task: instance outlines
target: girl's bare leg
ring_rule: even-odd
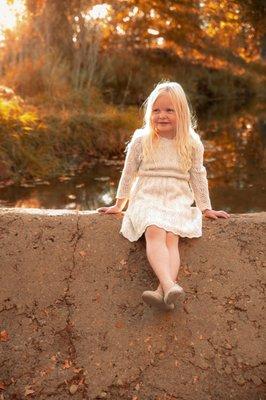
[[[178,274],[180,265],[180,257],[178,245],[179,245],[179,236],[171,232],[166,232],[166,245],[168,249],[170,258],[170,274],[173,281],[176,281],[177,279]],[[162,294],[163,294],[163,290],[161,285],[160,283],[156,291],[158,291]]]
[[[171,272],[170,259],[170,255],[169,250],[166,244],[166,240],[167,232],[163,229],[159,228],[153,225],[147,228],[145,232],[147,257],[149,261],[151,266],[159,280],[164,293],[167,291],[174,285],[174,272]]]

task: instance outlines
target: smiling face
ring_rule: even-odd
[[[151,120],[152,125],[156,132],[161,136],[168,138],[172,138],[175,136],[176,132],[177,117],[174,108],[170,95],[166,92],[158,96],[152,107]]]

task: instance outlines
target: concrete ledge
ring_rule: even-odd
[[[264,260],[266,213],[234,215],[228,220],[204,221],[203,238],[181,240],[181,265],[180,282],[188,294],[183,308],[165,313],[150,309],[141,300],[141,291],[155,287],[156,281],[146,259],[144,239],[132,244],[119,234],[121,216],[101,215],[96,213],[59,210],[0,209],[0,300],[1,333],[0,338],[0,398],[7,399],[35,398],[39,400],[87,399],[134,400],[224,400],[228,399],[257,400],[265,398],[263,382],[265,375],[262,331],[265,327],[263,297],[266,264]]]

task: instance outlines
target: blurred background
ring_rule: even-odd
[[[264,0],[191,0],[147,0],[95,1],[73,0],[0,0],[0,206],[79,209],[92,210],[100,206],[112,204],[123,165],[125,145],[135,129],[141,126],[143,117],[141,105],[156,83],[164,79],[176,80],[184,87],[198,120],[198,131],[205,145],[205,159],[213,208],[236,213],[261,211],[266,209],[265,172],[266,158],[265,87],[266,25]]]

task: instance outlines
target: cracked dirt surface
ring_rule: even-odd
[[[1,209],[0,214],[0,286],[0,400],[11,399],[17,400],[33,398],[43,400],[80,399],[141,400],[261,400],[265,399],[265,329],[264,296],[266,264],[264,260],[266,213],[234,215],[228,220],[204,221],[203,237],[199,239],[182,239],[180,243],[181,261],[180,282],[188,294],[183,306],[172,312],[160,312],[147,307],[141,300],[141,291],[155,287],[156,281],[146,259],[144,239],[132,244],[118,234],[122,216],[100,215],[96,213],[42,210]]]

